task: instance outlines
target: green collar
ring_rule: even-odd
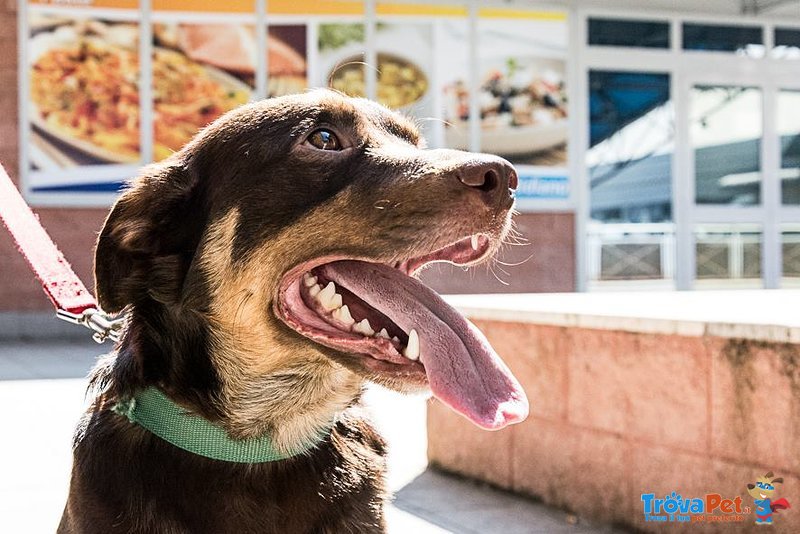
[[[225,430],[202,417],[188,412],[170,399],[156,387],[150,387],[137,394],[134,398],[120,401],[113,407],[113,411],[128,418],[131,422],[139,425],[164,440],[186,451],[212,459],[240,463],[259,463],[283,460],[305,452],[314,447],[316,442],[290,454],[282,454],[275,450],[269,435],[243,440],[232,440]]]

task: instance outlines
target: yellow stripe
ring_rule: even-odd
[[[363,3],[358,1],[347,1],[325,0],[318,1],[304,0],[269,0],[267,6],[269,14],[280,15],[326,15],[330,14],[343,15],[364,15],[364,10]]]
[[[152,7],[154,11],[175,11],[188,12],[211,13],[255,13],[255,4],[254,0],[227,0],[223,2],[212,0],[153,0]]]
[[[466,8],[462,6],[446,5],[431,5],[405,4],[377,3],[376,11],[378,15],[407,15],[416,16],[420,15],[433,16],[458,17],[465,17],[468,13]]]
[[[29,4],[36,5],[56,5],[60,7],[81,8],[111,8],[132,9],[136,9],[139,7],[138,0],[94,0],[86,4],[80,3],[55,3],[50,0],[29,0]]]
[[[553,11],[537,11],[498,8],[479,8],[479,17],[484,18],[524,19],[530,19],[554,21],[567,21],[567,14],[563,12]]]

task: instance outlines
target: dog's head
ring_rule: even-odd
[[[105,311],[131,310],[130,338],[145,347],[135,364],[136,371],[167,388],[220,389],[213,396],[249,406],[253,421],[262,415],[254,406],[265,406],[280,394],[267,392],[279,380],[297,388],[296,377],[310,379],[313,391],[295,392],[309,397],[324,390],[351,391],[365,378],[404,391],[430,386],[436,396],[483,427],[496,428],[525,418],[528,404],[519,386],[478,330],[413,275],[428,263],[442,260],[469,267],[494,254],[509,229],[516,177],[513,167],[502,158],[451,150],[426,150],[415,126],[405,118],[367,100],[349,98],[324,90],[245,105],[219,119],[164,163],[149,167],[113,207],[99,238],[96,257],[96,288]]]

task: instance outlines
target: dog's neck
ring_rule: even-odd
[[[171,324],[167,331],[184,335],[165,338],[164,328],[153,329],[145,319],[153,310],[137,309],[131,315],[127,332],[109,373],[98,381],[110,380],[116,397],[131,397],[144,388],[154,386],[161,388],[173,401],[222,426],[232,438],[241,439],[269,435],[276,450],[281,453],[302,449],[322,439],[328,433],[338,414],[359,401],[364,379],[319,354],[298,355],[275,357],[274,348],[286,345],[260,336],[245,336],[240,329],[235,335],[223,335],[227,330],[217,330],[213,339],[196,319],[202,322],[208,319],[182,315],[187,324]]]
[[[249,438],[269,433],[276,449],[281,452],[296,450],[318,441],[326,435],[339,414],[355,403],[361,395],[363,380],[358,376],[330,361],[316,361],[312,360],[279,369],[265,376],[228,376],[228,382],[223,385],[222,391],[225,414],[223,424],[233,438]]]

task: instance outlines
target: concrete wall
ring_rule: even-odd
[[[690,337],[492,321],[474,321],[519,378],[531,401],[531,417],[524,423],[494,433],[482,431],[434,400],[428,416],[429,460],[439,467],[519,492],[598,520],[624,524],[646,530],[665,530],[665,525],[644,522],[641,493],[654,493],[661,498],[674,491],[688,498],[716,492],[729,497],[742,496],[744,505],[753,506],[744,486],[770,470],[786,480],[777,486],[775,498],[785,497],[795,507],[776,516],[775,532],[800,532],[800,345],[705,336]],[[756,529],[750,515],[736,530]],[[730,530],[733,526],[723,523],[718,530]]]

